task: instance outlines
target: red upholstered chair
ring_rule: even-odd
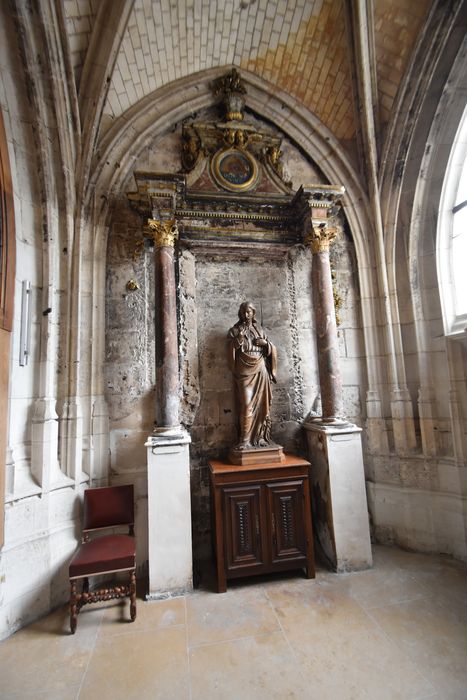
[[[135,558],[136,548],[134,534],[134,501],[132,485],[87,489],[84,493],[84,515],[82,543],[73,557],[69,567],[70,589],[70,626],[72,634],[76,631],[78,613],[85,604],[130,596],[130,617],[133,622],[136,617],[136,595]],[[93,590],[89,589],[89,578],[93,576],[118,573],[116,572],[129,572],[129,582]],[[129,529],[128,534],[100,534],[105,530],[127,525]],[[77,593],[77,580],[82,580],[82,593]],[[92,539],[89,537],[90,533],[99,535]]]

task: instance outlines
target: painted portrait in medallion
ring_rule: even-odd
[[[254,158],[247,151],[234,148],[230,148],[218,152],[214,157],[212,163],[212,172],[217,183],[222,187],[230,191],[242,191],[250,189],[255,185],[258,175],[258,166]]]

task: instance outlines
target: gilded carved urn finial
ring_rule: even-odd
[[[226,117],[228,121],[242,121],[244,117],[243,112],[245,101],[243,96],[247,92],[240,75],[234,67],[229,73],[215,81],[214,86],[215,95],[222,95],[226,113]]]

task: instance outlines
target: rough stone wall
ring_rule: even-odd
[[[58,280],[50,289],[53,310],[44,316],[43,293],[47,283],[44,259],[48,245],[58,247],[58,240],[45,241],[43,206],[40,184],[41,168],[45,167],[37,150],[37,115],[32,113],[26,81],[16,42],[16,34],[11,15],[6,5],[0,6],[0,103],[5,125],[13,185],[17,259],[14,301],[14,319],[11,343],[8,412],[8,447],[6,457],[5,541],[0,553],[0,639],[66,600],[68,592],[67,563],[77,541],[79,510],[79,495],[64,474],[57,471],[56,478],[45,487],[32,472],[32,458],[39,450],[32,437],[36,412],[41,395],[41,351],[49,336],[59,333],[62,319],[61,313],[66,305],[66,295]],[[20,367],[19,359],[22,280],[30,281],[32,303],[30,352],[28,364]],[[46,359],[50,364],[54,387],[64,369],[64,358],[51,356]],[[58,456],[55,451],[43,465],[45,480]],[[40,124],[46,131],[49,125]]]
[[[258,317],[265,331],[278,350],[277,384],[273,386],[272,437],[289,452],[306,456],[306,448],[300,422],[310,411],[319,409],[320,400],[311,288],[312,257],[308,248],[298,245],[277,256],[273,248],[260,245],[250,254],[236,252],[234,248],[226,251],[193,248],[183,242],[179,245],[177,263],[180,370],[181,386],[181,421],[191,435],[191,478],[194,545],[195,557],[208,553],[210,528],[209,459],[225,457],[236,438],[236,420],[232,377],[227,365],[227,331],[238,319],[238,306],[247,298],[256,305]],[[140,478],[142,490],[145,476],[145,438],[152,430],[154,418],[154,284],[153,248],[146,248],[133,260],[136,242],[141,239],[141,222],[122,200],[115,210],[109,236],[107,256],[106,333],[106,387],[110,421],[111,463],[114,476]],[[336,287],[342,300],[340,335],[344,369],[345,408],[350,418],[361,423],[361,327],[358,309],[359,297],[352,242],[343,234],[333,251],[333,264],[336,271]],[[170,133],[144,155],[145,164],[176,163],[173,147],[177,137]],[[311,166],[301,163],[301,172],[317,177]],[[125,286],[133,278],[140,288],[131,292]],[[302,157],[291,145],[292,160]]]
[[[195,261],[196,277],[196,327],[185,325],[188,347],[196,341],[198,352],[197,362],[198,368],[199,402],[190,430],[193,442],[191,456],[195,550],[205,542],[210,522],[208,464],[209,458],[223,458],[236,438],[236,422],[232,377],[227,365],[227,331],[238,319],[238,307],[243,300],[251,300],[256,305],[258,317],[267,335],[278,351],[277,385],[273,386],[272,433],[274,439],[292,453],[303,453],[299,422],[303,415],[303,407],[310,402],[303,379],[306,357],[301,346],[297,324],[295,267],[291,259],[273,260],[260,256],[253,259],[199,259]],[[308,319],[301,318],[302,330],[311,333],[312,317],[308,306]],[[309,295],[309,282],[302,285],[302,293]],[[196,368],[190,368],[189,373],[195,372]],[[184,287],[182,275],[179,283]]]
[[[123,205],[115,213],[116,222],[112,226],[107,249],[105,386],[111,424],[111,468],[115,473],[141,468],[146,462],[144,443],[147,435],[152,431],[154,422],[154,388],[155,366],[154,331],[154,269],[152,249],[143,248],[135,253],[137,242],[142,239],[140,218]],[[136,289],[128,289],[127,284],[132,280],[138,285]]]
[[[347,232],[343,231],[332,244],[330,252],[331,267],[334,279],[333,284],[339,307],[337,311],[340,362],[343,390],[344,412],[347,418],[357,425],[362,426],[362,411],[367,383],[364,361],[364,350],[360,301],[360,293],[357,279],[357,266],[353,244]]]

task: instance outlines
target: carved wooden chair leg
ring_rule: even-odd
[[[89,578],[85,577],[83,580],[83,589],[82,587],[83,592],[88,593],[89,591]]]
[[[71,633],[74,634],[76,630],[77,624],[77,604],[76,583],[73,579],[70,583],[70,625]]]
[[[130,574],[130,613],[131,621],[134,621],[136,618],[136,581],[135,570],[132,570]]]

